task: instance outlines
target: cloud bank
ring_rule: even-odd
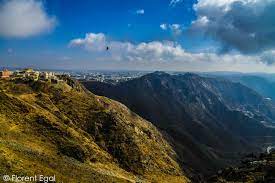
[[[82,38],[77,38],[70,41],[69,46],[71,48],[78,48],[83,49],[90,53],[92,59],[104,61],[108,60],[111,62],[115,62],[120,63],[121,67],[125,65],[135,66],[140,69],[158,69],[179,70],[200,71],[203,67],[203,71],[225,70],[230,71],[240,71],[247,72],[261,69],[266,70],[269,64],[273,63],[270,59],[275,53],[267,51],[263,54],[257,55],[259,56],[244,55],[240,53],[230,54],[202,53],[193,53],[185,50],[178,44],[174,42],[162,41],[164,42],[159,41],[145,42],[135,44],[130,42],[112,40],[102,33],[88,33]],[[109,50],[105,50],[108,45]]]
[[[238,50],[244,53],[257,53],[272,49],[275,47],[275,1],[273,0],[198,0],[197,4],[194,5],[194,9],[198,17],[192,24],[191,30],[199,33],[203,32],[205,35],[209,36],[218,41],[222,44],[222,51],[228,51],[234,49]]]
[[[47,14],[41,1],[33,0],[10,0],[8,1],[2,1],[2,4],[0,4],[0,36],[5,37],[10,37],[23,38],[36,35],[47,32],[51,31],[56,25],[56,18],[48,15]]]
[[[148,61],[152,60],[159,61],[163,61],[176,60],[181,58],[185,53],[181,46],[175,43],[171,42],[163,42],[155,41],[147,43],[143,42],[144,43],[135,44],[128,42],[115,41],[109,39],[102,33],[94,34],[96,33],[87,33],[84,38],[79,38],[71,40],[69,44],[70,47],[79,47],[93,53],[104,53],[107,51],[106,48],[109,47],[108,53],[110,51],[112,59],[116,58],[116,59],[132,61]]]

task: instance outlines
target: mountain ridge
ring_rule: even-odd
[[[56,84],[51,84],[47,82],[13,81],[0,80],[0,121],[1,125],[0,134],[0,167],[1,173],[27,175],[39,174],[48,175],[56,175],[57,181],[74,182],[134,182],[138,181],[147,182],[162,180],[166,182],[189,182],[176,161],[175,152],[151,123],[143,119],[118,102],[102,97],[97,96],[87,91],[78,82],[66,77],[63,82]]]
[[[170,142],[179,156],[181,161],[186,162],[193,168],[207,174],[212,171],[233,163],[240,157],[239,153],[245,153],[251,151],[261,151],[260,143],[252,143],[256,136],[274,135],[274,130],[266,127],[260,122],[265,120],[270,124],[274,118],[272,109],[266,103],[257,113],[257,102],[264,100],[260,95],[245,86],[234,83],[227,80],[221,81],[214,79],[206,78],[190,73],[183,75],[171,75],[161,72],[156,72],[125,82],[119,83],[115,85],[97,82],[83,83],[88,89],[96,94],[114,99],[123,103],[132,110],[154,124],[164,133],[169,135]],[[252,105],[242,105],[246,102],[252,102]],[[255,115],[252,118],[251,114]],[[237,94],[240,96],[233,96]],[[241,102],[237,101],[241,99]]]

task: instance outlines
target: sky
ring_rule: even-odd
[[[228,71],[251,72],[275,72],[275,0],[110,0],[106,1],[98,0],[81,1],[69,0],[0,0],[0,67],[33,67],[39,69],[102,70],[153,70],[176,71]]]

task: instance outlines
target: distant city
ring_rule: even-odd
[[[43,80],[56,80],[58,76],[63,75],[67,75],[75,79],[85,81],[97,81],[109,83],[117,83],[130,80],[144,75],[150,73],[150,71],[94,71],[73,71],[51,70],[37,70],[30,68],[15,68],[17,69],[11,68],[3,68],[1,69],[0,70],[0,78],[6,78],[15,79],[19,78],[23,79],[38,80],[38,79]]]
[[[151,72],[147,71],[81,71],[78,72],[74,71],[70,71],[72,72],[65,72],[73,78],[78,80],[91,81],[97,81],[109,83],[117,83],[134,79],[142,76]]]

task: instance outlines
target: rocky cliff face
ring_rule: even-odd
[[[96,94],[106,96],[124,103],[129,108],[154,124],[165,134],[166,138],[173,146],[178,155],[182,165],[186,164],[197,170],[206,174],[229,164],[234,164],[241,154],[252,151],[260,151],[264,142],[269,143],[270,141],[266,139],[258,143],[258,139],[264,139],[265,136],[274,136],[274,130],[265,126],[262,122],[271,123],[274,118],[274,113],[271,108],[258,93],[240,84],[234,83],[224,80],[205,78],[193,74],[177,75],[171,75],[160,72],[156,72],[133,80],[115,85],[105,84],[107,83],[89,82],[83,84]],[[262,104],[259,110],[258,106],[259,102]]]
[[[139,182],[160,182],[189,182],[176,161],[177,155],[169,144],[152,124],[137,115],[120,103],[104,97],[97,96],[87,91],[76,81],[66,78],[64,82],[52,84],[39,81],[35,82],[26,82],[2,80],[0,82],[0,172],[4,174],[33,175],[55,175],[58,182]]]

